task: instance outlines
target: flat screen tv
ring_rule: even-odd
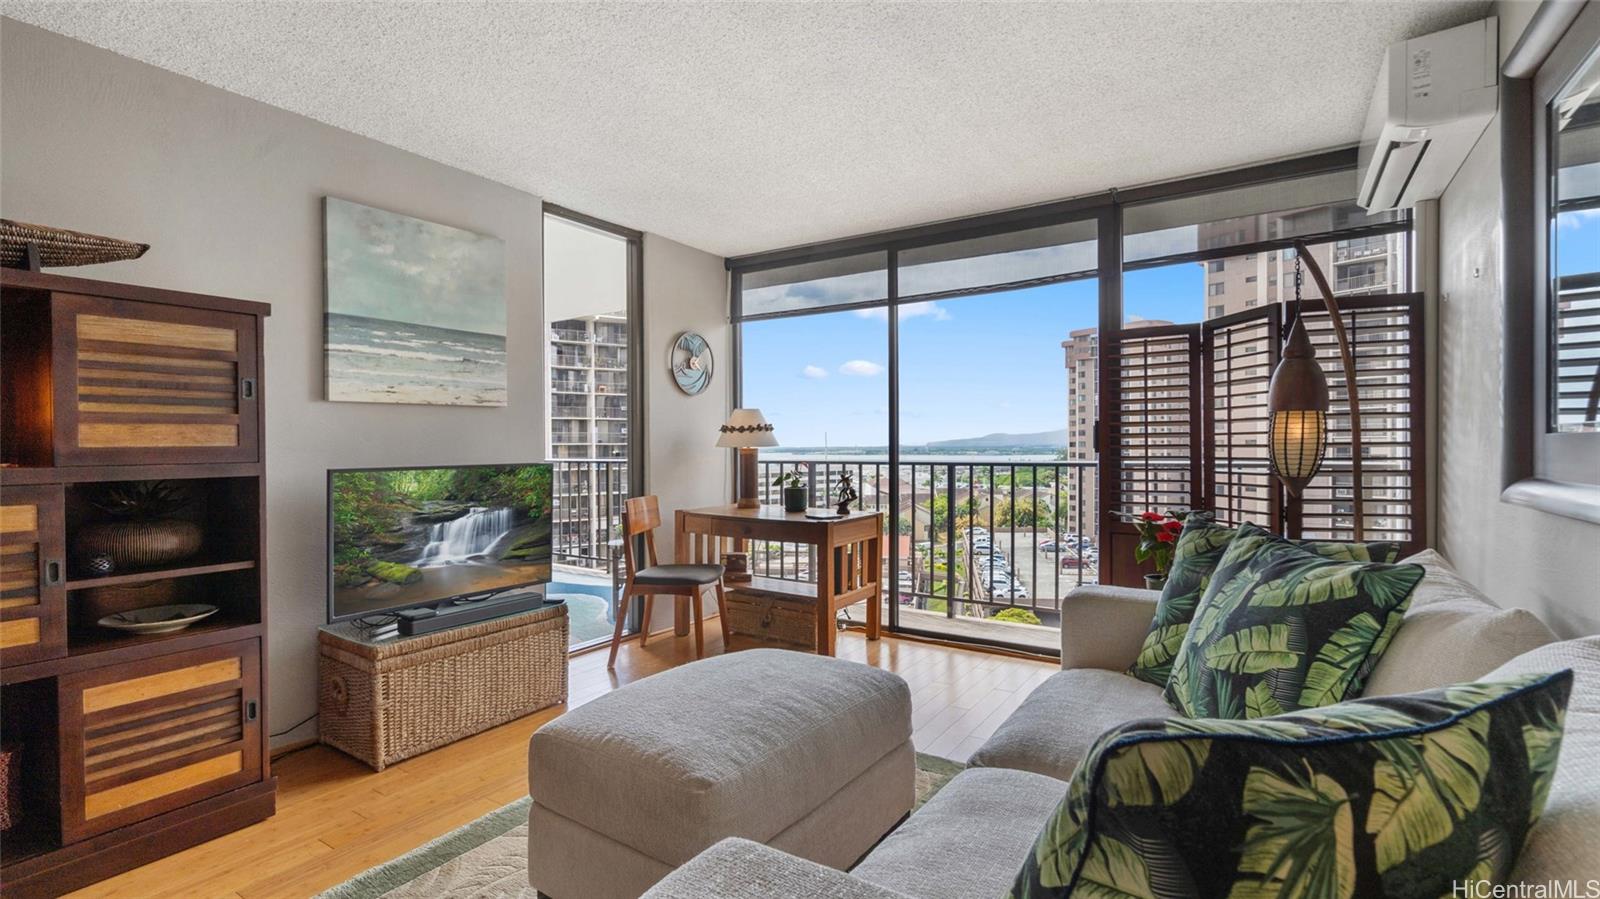
[[[479,597],[551,581],[552,469],[548,463],[514,465],[332,470],[328,474],[329,546],[329,622]]]

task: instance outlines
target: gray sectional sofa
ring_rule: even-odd
[[[1062,611],[1062,670],[1043,683],[972,757],[969,766],[846,873],[750,841],[726,838],[700,853],[646,892],[648,899],[751,899],[781,896],[835,899],[998,899],[1006,894],[1040,829],[1066,791],[1075,766],[1101,731],[1127,720],[1175,715],[1155,687],[1121,673],[1132,661],[1152,618],[1156,592],[1110,587],[1084,587],[1070,595]],[[1600,718],[1600,635],[1559,642],[1544,624],[1527,611],[1500,608],[1458,576],[1438,553],[1428,551],[1409,559],[1428,569],[1402,627],[1368,683],[1367,695],[1398,694],[1495,676],[1574,668],[1575,678],[1559,765],[1547,808],[1518,861],[1514,877],[1529,882],[1600,877]]]

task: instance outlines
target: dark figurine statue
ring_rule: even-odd
[[[847,473],[841,473],[838,491],[838,501],[836,511],[838,515],[843,516],[850,514],[850,504],[860,496],[851,484],[851,476]]]

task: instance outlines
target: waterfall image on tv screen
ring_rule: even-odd
[[[551,467],[547,464],[532,465],[330,471],[331,563],[330,617],[335,620],[431,603],[551,580]]]

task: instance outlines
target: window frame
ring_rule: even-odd
[[[1503,66],[1501,84],[1502,193],[1504,228],[1503,304],[1505,339],[1502,359],[1504,426],[1501,501],[1583,521],[1600,524],[1600,433],[1556,432],[1551,426],[1550,384],[1554,365],[1554,333],[1550,314],[1555,283],[1550,267],[1555,142],[1551,140],[1549,106],[1600,45],[1600,4],[1586,4],[1577,12],[1548,3],[1541,6]]]
[[[1126,207],[1337,172],[1358,169],[1357,148],[1349,147],[1301,157],[972,217],[729,258],[729,308],[732,327],[733,405],[743,404],[743,323],[869,308],[890,308],[949,297],[994,293],[1071,280],[1097,279],[1099,289],[1097,331],[1103,348],[1121,340],[1124,334],[1123,279],[1127,272],[1181,263],[1206,262],[1275,251],[1291,262],[1296,240],[1313,244],[1395,233],[1414,234],[1416,216],[1316,233],[1232,243],[1125,263],[1122,213]],[[899,253],[905,249],[1089,219],[1097,220],[1098,259],[1094,269],[1050,278],[901,297],[898,292]],[[743,273],[878,251],[887,253],[888,297],[882,300],[748,314],[741,307]],[[900,471],[898,315],[887,316],[888,464],[891,473]],[[1095,443],[1105,466],[1104,415],[1117,398],[1108,395],[1114,382],[1106,373],[1116,354],[1099,353],[1099,412]],[[1097,480],[1102,548],[1110,545],[1116,484],[1112,477]],[[884,626],[891,632],[948,639],[950,635],[904,627],[899,624],[898,603],[889,602]],[[1114,552],[1101,552],[1099,582],[1114,584]],[[891,569],[900,570],[899,541],[889,542]],[[900,519],[899,491],[891,491],[890,521]],[[975,638],[963,638],[975,643],[1032,651],[1023,647]],[[1414,283],[1414,254],[1407,254],[1406,282]],[[1420,485],[1431,472],[1431,460],[1426,460],[1417,481]],[[1200,329],[1206,322],[1202,319],[1181,327]],[[1193,484],[1197,497],[1202,484]]]

